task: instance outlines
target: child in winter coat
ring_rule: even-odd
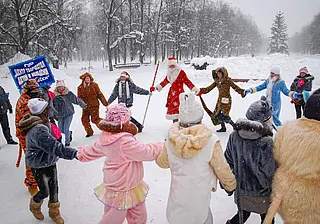
[[[232,126],[233,122],[229,115],[230,109],[231,111],[232,100],[230,92],[230,86],[239,94],[244,98],[244,90],[237,86],[228,75],[228,70],[224,67],[222,67],[212,71],[212,74],[214,81],[210,86],[204,88],[200,88],[199,97],[203,94],[207,94],[216,87],[218,88],[219,94],[215,109],[213,112],[207,110],[208,113],[214,125],[221,124],[221,129],[217,130],[217,132],[226,132],[225,122],[229,122]],[[202,104],[206,108],[204,102],[201,97]]]
[[[30,167],[33,174],[38,184],[39,192],[32,197],[31,197],[29,206],[31,211],[36,219],[43,220],[44,217],[41,211],[43,200],[49,196],[49,216],[58,224],[63,224],[64,222],[60,215],[60,204],[58,198],[58,181],[56,163],[60,157],[62,158],[70,160],[74,159],[76,155],[76,150],[72,148],[66,147],[55,139],[50,126],[49,117],[49,110],[48,103],[43,99],[35,98],[29,100],[28,104],[31,114],[30,116],[25,116],[19,123],[19,127],[26,133],[26,165]]]
[[[105,205],[104,214],[99,224],[122,224],[125,219],[132,224],[146,224],[147,220],[147,214],[145,202],[149,187],[143,180],[144,172],[142,161],[153,161],[158,157],[163,147],[163,143],[142,144],[133,136],[138,133],[135,124],[129,123],[131,114],[130,110],[123,104],[108,106],[106,112],[106,118],[99,123],[99,127],[102,131],[99,140],[91,145],[87,145],[78,149],[77,157],[81,162],[86,162],[105,157],[104,168],[103,167],[104,176],[103,183],[95,189],[95,193],[98,199]]]
[[[195,101],[195,95],[192,93],[182,93],[180,96],[180,114],[179,116],[180,122],[174,123],[168,131],[165,147],[160,155],[157,159],[157,164],[163,168],[170,168],[172,177],[167,209],[167,219],[170,224],[213,224],[213,219],[210,207],[211,191],[217,188],[217,177],[225,188],[231,191],[235,189],[236,185],[235,178],[224,158],[220,143],[216,135],[213,134],[211,130],[201,123],[204,113],[200,104]]]
[[[129,73],[125,71],[123,73],[122,71],[120,78],[116,79],[116,84],[111,95],[110,96],[108,100],[108,104],[110,104],[115,100],[118,98],[118,103],[123,103],[129,108],[133,106],[133,94],[145,95],[149,95],[150,93],[149,91],[142,88],[136,85],[130,77]],[[136,125],[139,133],[142,132],[143,126],[136,120],[131,116],[131,120],[130,121]]]
[[[277,126],[281,126],[282,124],[279,117],[280,116],[281,106],[281,98],[280,94],[281,92],[285,95],[290,97],[292,99],[301,97],[301,94],[295,93],[294,91],[290,91],[287,87],[284,80],[281,79],[280,74],[280,68],[278,67],[273,67],[270,71],[270,75],[269,77],[265,82],[258,86],[245,90],[245,95],[249,93],[253,93],[261,91],[267,88],[267,92],[266,96],[268,100],[269,104],[271,104],[273,109],[273,111],[272,122]]]
[[[166,119],[171,120],[173,120],[173,122],[177,122],[179,117],[179,107],[180,103],[179,99],[179,95],[184,92],[184,85],[186,85],[189,89],[197,94],[198,94],[199,90],[189,79],[187,75],[184,70],[181,69],[177,62],[177,59],[173,57],[169,57],[171,58],[168,58],[168,64],[167,73],[165,79],[159,84],[155,87],[150,87],[150,92],[156,91],[155,90],[155,89],[160,92],[165,86],[169,84],[171,85],[168,93],[166,106],[167,110]]]
[[[320,130],[320,89],[317,89],[306,102],[304,110],[304,117],[299,119],[286,122],[279,130],[276,136],[273,151],[278,167],[273,179],[272,190],[273,201],[268,211],[264,224],[270,224],[272,219],[278,211],[285,223],[292,224],[303,224],[320,223],[320,168],[319,164],[320,152],[320,140],[319,136]]]
[[[314,79],[314,77],[313,76],[309,74],[308,69],[305,67],[304,67],[299,70],[299,75],[296,77],[291,85],[290,90],[293,91],[300,93],[303,93],[303,91],[311,91],[312,89],[312,82]],[[297,119],[300,119],[302,112],[300,111],[304,109],[305,102],[303,98],[302,97],[300,98],[291,100],[293,101],[291,102],[295,104],[296,116]]]
[[[54,91],[55,96],[53,100],[53,105],[56,110],[57,110],[58,114],[58,126],[61,132],[65,134],[65,144],[66,146],[70,146],[70,142],[72,141],[72,133],[69,129],[73,118],[73,114],[75,113],[74,109],[73,104],[77,104],[78,105],[82,108],[86,108],[86,104],[80,99],[76,97],[76,95],[67,88],[63,80],[57,80],[56,85],[56,87]]]
[[[82,82],[78,87],[77,92],[77,96],[83,101],[84,101],[87,106],[87,107],[82,110],[82,115],[81,120],[86,132],[86,137],[88,137],[92,136],[94,132],[90,124],[90,121],[96,125],[103,119],[99,117],[100,105],[100,101],[106,108],[108,105],[108,103],[99,87],[98,83],[94,82],[94,80],[91,74],[87,72],[80,76],[80,78]]]
[[[25,82],[25,83],[23,87],[22,92],[16,104],[15,113],[16,136],[19,140],[19,147],[18,158],[16,163],[16,167],[19,167],[20,165],[21,160],[22,156],[22,152],[26,153],[26,136],[25,134],[19,126],[19,122],[27,115],[31,113],[28,107],[28,101],[33,98],[38,98],[40,95],[40,89],[38,84],[37,79],[30,79]],[[25,170],[26,177],[24,181],[24,183],[28,188],[29,193],[32,195],[36,194],[38,192],[37,185],[36,181],[33,175],[30,167],[26,165],[26,172]]]
[[[276,168],[272,147],[273,147],[272,129],[270,126],[270,120],[272,116],[272,108],[264,95],[260,100],[251,104],[247,111],[246,115],[247,119],[238,119],[234,126],[234,131],[230,134],[225,153],[226,159],[236,177],[237,183],[237,187],[234,199],[238,207],[238,213],[231,219],[227,221],[227,224],[241,224],[246,222],[252,212],[260,214],[262,222],[266,215],[270,202],[272,179],[274,175]]]

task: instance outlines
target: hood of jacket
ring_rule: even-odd
[[[26,132],[38,124],[44,124],[44,121],[38,116],[34,116],[30,114],[27,115],[21,119],[19,123],[19,127],[22,131]]]
[[[241,138],[247,139],[251,139],[251,140],[260,138],[261,137],[269,136],[273,136],[272,130],[267,124],[257,121],[252,121],[244,118],[242,119],[238,119],[236,123],[235,124],[234,128],[239,134]]]
[[[56,97],[59,96],[63,95],[67,95],[69,92],[69,90],[66,86],[64,90],[61,95],[57,90],[57,88],[54,89],[54,93]]]
[[[80,76],[80,80],[81,78],[83,83],[86,77],[90,77],[90,82],[93,82],[94,80],[94,79],[90,73],[87,72],[83,74]]]
[[[178,122],[174,123],[168,131],[168,139],[171,144],[173,153],[177,156],[183,158],[192,158],[204,148],[212,135],[212,131],[202,124],[200,124],[185,128],[180,127]]]

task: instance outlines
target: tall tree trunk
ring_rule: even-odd
[[[144,7],[144,0],[140,0],[140,8],[141,12],[140,21],[140,31],[142,35],[144,33],[143,30],[143,25],[144,19],[143,21],[144,9],[143,11]],[[144,37],[141,35],[140,52],[139,56],[139,60],[141,64],[143,63],[144,51]]]

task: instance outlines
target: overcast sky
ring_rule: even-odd
[[[270,35],[270,29],[272,25],[275,16],[278,11],[283,11],[287,23],[289,38],[295,33],[301,31],[301,28],[310,23],[315,15],[320,12],[320,0],[224,0],[231,3],[235,7],[239,8],[245,14],[250,14],[263,34],[269,37]]]

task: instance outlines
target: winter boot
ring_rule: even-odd
[[[39,203],[37,203],[33,201],[33,197],[31,197],[29,207],[30,211],[32,212],[34,217],[39,220],[43,220],[44,218],[44,216],[42,212],[41,213],[41,208],[43,201],[42,201]]]
[[[35,188],[28,187],[28,192],[29,192],[31,196],[33,196],[38,193],[38,188],[37,187]]]
[[[87,138],[92,136],[92,134],[87,134],[85,137]]]
[[[178,119],[173,119],[173,123],[175,123],[179,121]]]
[[[70,131],[70,144],[72,141],[72,131]]]
[[[221,125],[221,129],[220,129],[215,132],[226,132],[226,127],[224,122],[222,122]]]
[[[12,139],[11,139],[6,143],[8,144],[15,145],[19,144],[17,142]]]
[[[64,221],[60,215],[60,202],[56,202],[58,203],[50,203],[48,204],[49,212],[49,216],[52,220],[56,222],[56,224],[64,224]]]

